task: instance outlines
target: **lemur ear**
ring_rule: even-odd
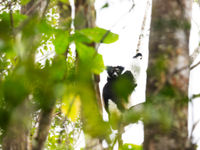
[[[117,66],[117,69],[118,67],[121,73],[124,69],[124,67],[122,66]]]

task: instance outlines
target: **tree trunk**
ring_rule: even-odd
[[[11,118],[7,129],[4,138],[3,136],[3,140],[2,144],[3,150],[29,150],[30,147],[29,142],[29,134],[30,120],[31,108],[29,104],[27,99],[23,102],[17,107],[14,110]]]
[[[152,9],[152,15],[150,36],[149,53],[149,63],[147,79],[147,104],[150,103],[152,104],[154,110],[157,110],[157,113],[165,111],[164,112],[169,120],[170,124],[166,130],[166,123],[162,122],[162,117],[158,120],[144,122],[145,126],[144,133],[144,144],[143,146],[144,150],[190,150],[194,149],[191,143],[188,138],[187,119],[188,114],[187,104],[188,100],[187,96],[188,92],[189,70],[189,41],[190,25],[192,4],[192,0],[168,0],[163,2],[162,0],[153,0]]]
[[[15,109],[10,120],[9,124],[4,137],[3,138],[3,149],[6,150],[29,150],[31,149],[29,141],[29,131],[31,122],[30,121],[31,119],[32,107],[29,102],[31,101],[27,98],[17,107]],[[21,13],[30,16],[34,15],[36,13],[40,16],[38,17],[43,17],[44,14],[47,8],[49,1],[49,0],[40,1],[38,0],[31,0],[27,5],[23,6],[21,6]],[[40,138],[40,145],[38,145],[42,147],[46,138],[46,134],[43,133],[47,130],[42,130],[42,134],[45,140],[41,140],[41,135]],[[45,116],[46,120],[49,118],[46,114]],[[27,58],[27,60],[32,60],[32,58]],[[37,150],[38,150],[42,149],[38,147]],[[31,56],[33,55],[29,56],[27,57],[33,57]]]

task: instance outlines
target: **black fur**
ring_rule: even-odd
[[[113,66],[108,66],[107,69],[108,76],[107,78],[107,82],[104,87],[103,90],[103,98],[106,110],[109,114],[108,105],[109,100],[112,100],[117,106],[120,111],[124,111],[125,110],[124,103],[128,101],[128,98],[134,89],[136,85],[135,82],[135,80],[132,73],[130,71],[126,71],[122,74],[124,67],[120,66],[112,67]]]
[[[141,57],[139,58],[142,59],[142,54],[141,53],[137,53],[133,58]]]

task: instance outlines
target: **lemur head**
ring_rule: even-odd
[[[123,73],[124,67],[120,66],[113,67],[111,66],[107,66],[107,69],[106,69],[109,76],[108,75],[109,78],[114,79],[118,77],[120,74],[121,76],[122,71]]]

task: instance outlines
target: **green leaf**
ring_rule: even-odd
[[[92,65],[92,72],[96,74],[99,74],[105,70],[105,68],[102,55],[98,54],[96,54],[96,56],[94,58]]]
[[[51,79],[55,81],[59,81],[63,79],[66,71],[66,61],[64,56],[60,55],[55,58],[54,59],[52,62],[52,65],[50,69]]]
[[[104,43],[109,44],[114,42],[118,40],[118,35],[109,31],[110,30],[107,30],[97,27],[93,28],[88,28],[80,30],[80,34],[81,33],[86,36],[86,37],[94,42],[99,43]]]
[[[76,45],[77,50],[80,60],[85,61],[90,61],[92,58],[93,60],[93,58],[95,54],[96,53],[94,48],[92,47],[87,46],[81,43],[77,42]]]
[[[78,31],[75,31],[75,34],[72,35],[72,40],[75,42],[85,43],[89,44],[92,43],[92,40],[91,40],[86,36]]]
[[[71,119],[71,121],[75,122],[78,118],[80,111],[80,107],[81,103],[80,98],[78,95],[72,95],[74,94],[69,95],[68,93],[68,95],[66,94],[63,98],[62,112],[69,118]]]
[[[61,2],[69,4],[69,0],[60,0]]]
[[[44,34],[49,36],[52,35],[53,31],[54,31],[52,27],[50,27],[52,26],[48,24],[46,20],[42,20],[38,25],[37,27],[40,33],[44,33]]]
[[[101,9],[105,8],[108,8],[109,7],[109,3],[108,2],[104,4],[101,8]]]
[[[23,20],[24,21],[27,17],[27,16],[22,14],[18,11],[17,10],[14,14],[13,12],[13,17],[14,27],[16,27],[20,25],[20,22],[21,24]]]
[[[12,51],[13,49],[13,43],[12,32],[12,28],[10,18],[10,14],[5,12],[4,11],[1,15],[0,13],[0,51],[8,52],[10,53],[14,51]],[[24,20],[25,17],[22,15],[21,15],[17,12],[15,13],[13,13],[13,17],[14,27],[17,27],[22,20]]]
[[[21,0],[21,4],[24,5],[25,5],[31,1],[29,0]]]
[[[54,47],[55,45],[55,50],[57,54],[62,54],[66,51],[68,47],[70,42],[69,38],[70,36],[68,31],[58,30],[55,32],[55,39],[53,41]]]
[[[92,72],[96,74],[100,74],[105,68],[102,55],[98,54],[94,48],[92,47],[87,46],[81,43],[76,43],[76,46],[78,54],[82,64],[83,65],[87,68]]]

